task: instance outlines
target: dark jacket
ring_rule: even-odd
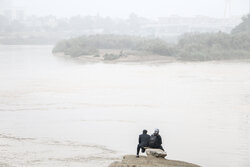
[[[162,143],[162,139],[160,135],[158,134],[152,134],[150,138],[149,145],[149,147],[154,148],[160,148],[160,147]]]
[[[141,134],[139,137],[139,145],[142,147],[147,147],[149,142],[150,136],[151,135],[145,134]]]
[[[157,136],[155,144],[155,147],[158,147],[162,145],[162,139],[160,135],[158,134],[159,135],[155,135]]]

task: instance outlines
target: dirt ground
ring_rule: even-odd
[[[109,167],[200,167],[197,165],[185,162],[172,160],[168,160],[163,158],[158,158],[152,157],[140,156],[139,158],[135,158],[137,157],[133,155],[128,155],[123,157],[122,161],[118,162],[116,162],[112,163]]]

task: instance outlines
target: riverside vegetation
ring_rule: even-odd
[[[145,53],[150,53],[147,55],[155,55],[172,57],[178,60],[199,61],[219,60],[242,59],[250,59],[250,15],[242,18],[242,23],[235,27],[230,34],[221,32],[213,33],[191,33],[182,35],[177,44],[171,44],[159,38],[151,38],[131,36],[111,35],[99,35],[83,36],[61,41],[57,43],[53,50],[53,53],[61,52],[72,57],[76,57],[90,55],[97,57],[103,56],[103,60],[113,60],[118,59],[130,52],[139,57]],[[105,53],[101,53],[100,50],[118,50],[121,52]]]

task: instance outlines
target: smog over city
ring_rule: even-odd
[[[225,0],[191,0],[187,1],[179,0],[174,1],[162,0],[135,0],[137,1],[131,0],[122,1],[118,0],[107,0],[103,1],[99,0],[86,1],[78,0],[51,0],[31,0],[1,0],[1,9],[23,10],[26,14],[43,16],[47,15],[51,15],[59,17],[70,17],[76,15],[83,15],[81,16],[92,15],[92,16],[99,15],[104,17],[121,18],[127,18],[132,12],[142,17],[149,18],[167,17],[172,15],[176,15],[184,17],[206,16],[210,17],[223,18],[226,2]],[[248,0],[227,0],[231,5],[231,9],[230,14],[233,16],[241,16],[247,14],[249,9]]]
[[[250,19],[250,0],[138,0],[0,0],[0,167],[146,167],[199,167],[248,167],[250,163]]]

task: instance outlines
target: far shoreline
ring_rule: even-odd
[[[198,60],[181,60],[173,57],[167,56],[155,55],[139,56],[131,55],[114,60],[104,60],[104,59],[100,57],[96,57],[93,55],[84,55],[77,57],[71,57],[70,55],[66,55],[62,52],[57,52],[59,53],[52,53],[54,56],[67,59],[74,60],[79,63],[89,63],[87,64],[95,63],[114,64],[141,64],[156,65],[160,65],[172,63],[209,63],[207,62],[215,63],[250,63],[250,59],[231,59],[213,60],[203,60],[205,61]]]

